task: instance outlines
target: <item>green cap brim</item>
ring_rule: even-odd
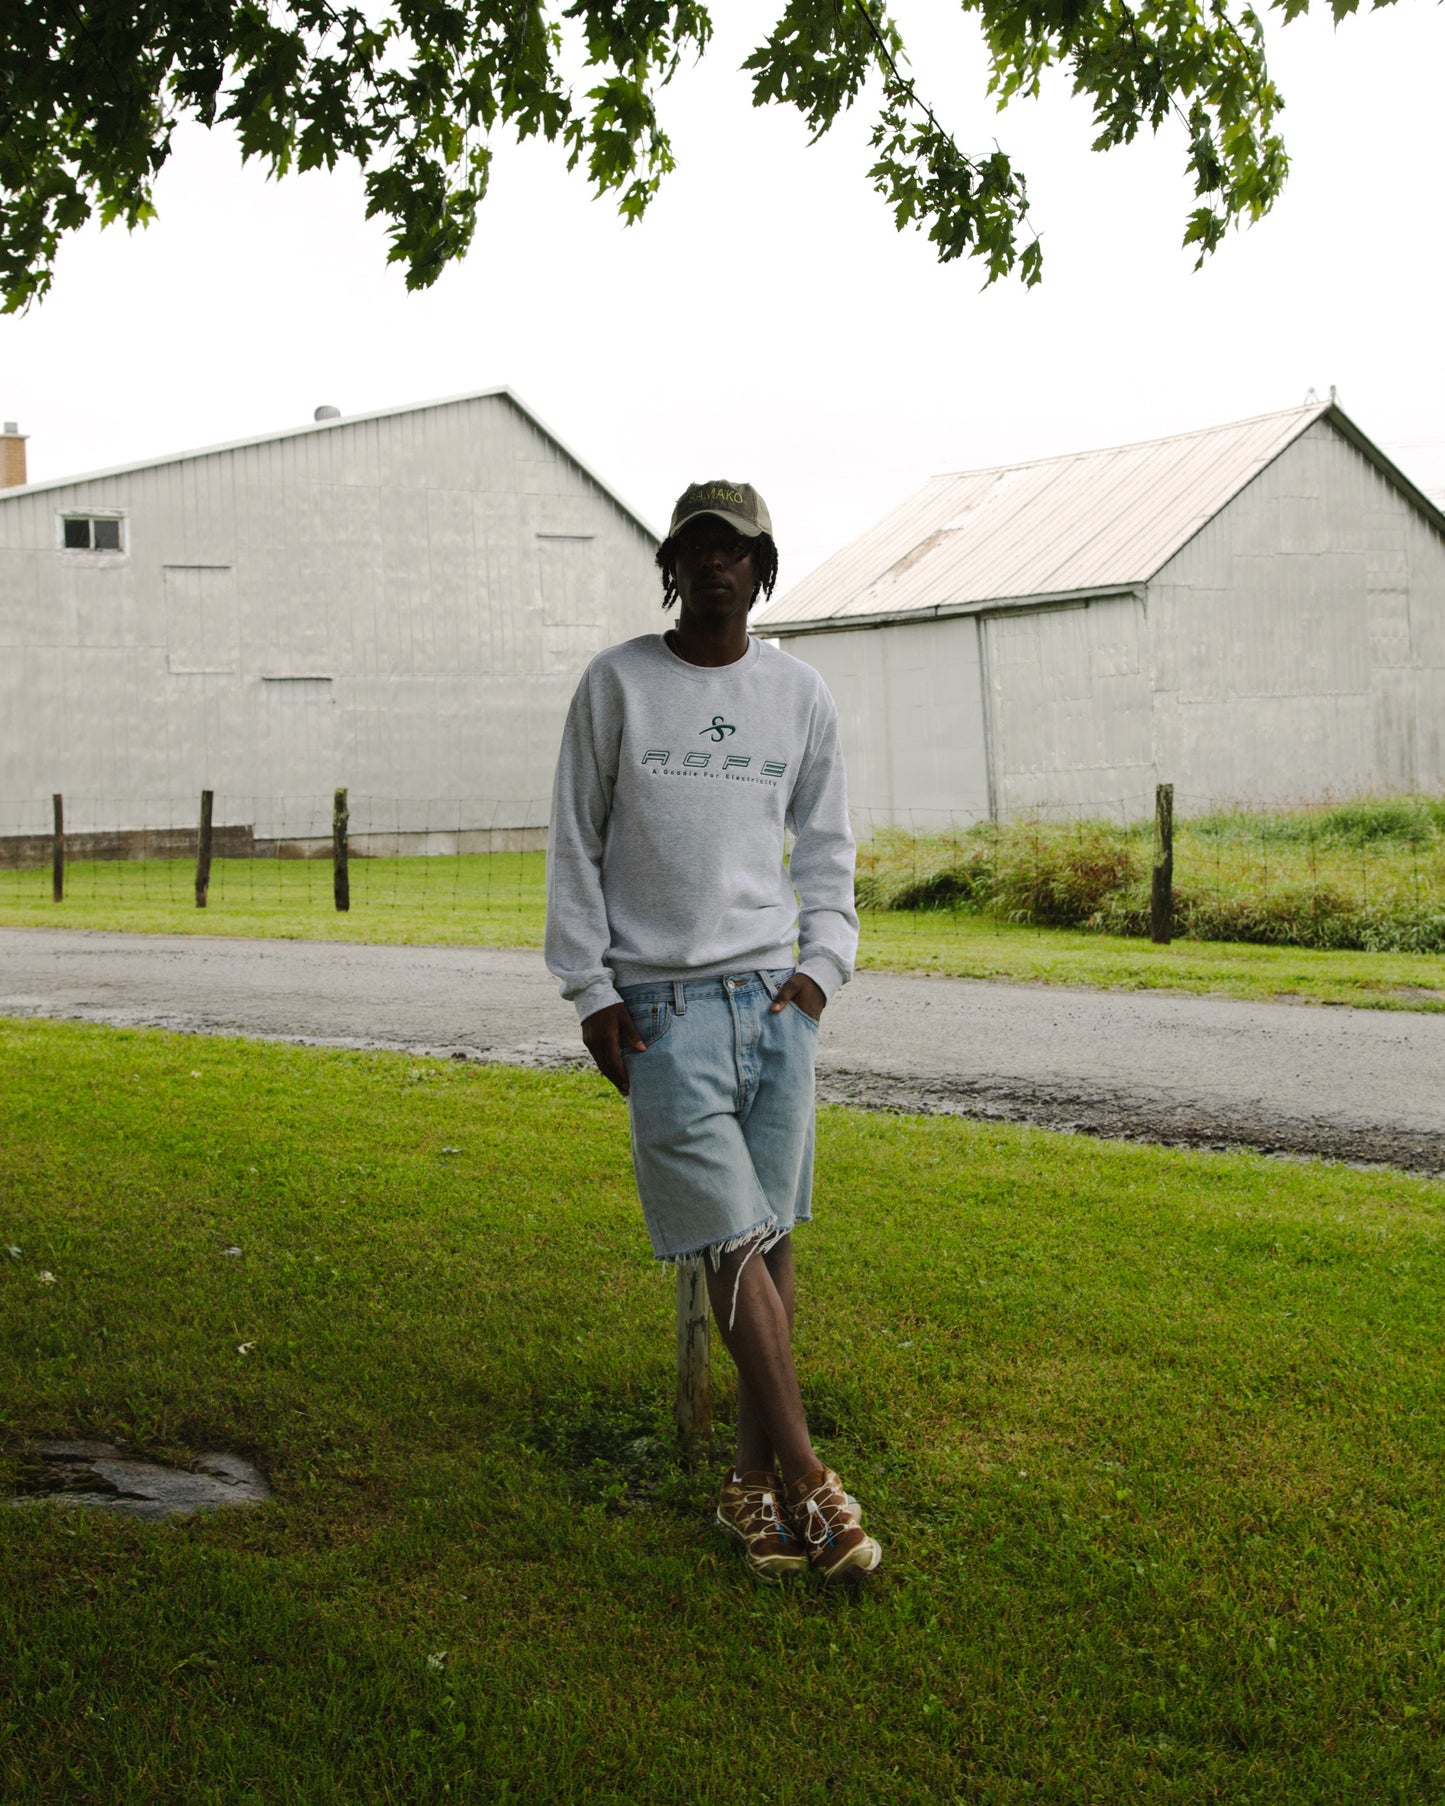
[[[713,507],[696,509],[672,524],[669,531],[669,537],[674,537],[690,522],[699,518],[710,517],[719,519],[747,538],[761,537],[763,533],[763,527],[738,515]]]

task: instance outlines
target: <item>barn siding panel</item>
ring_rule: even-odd
[[[1148,589],[1157,771],[1194,802],[1286,803],[1327,796],[1443,787],[1435,709],[1445,660],[1445,544],[1411,504],[1328,422],[1320,421],[1299,438],[1166,566]]]
[[[790,636],[783,649],[819,670],[837,703],[851,806],[858,832],[863,836],[882,826],[900,825],[924,832],[987,818],[989,807],[978,626],[972,617],[901,625],[887,629]]]
[[[42,610],[42,554],[31,549],[0,546],[0,648],[17,649],[35,641],[53,642],[58,637],[54,623],[48,619],[49,610]]]
[[[1132,594],[1059,607],[996,614],[984,618],[990,690],[991,751],[995,804],[1000,820],[1034,813],[1072,815],[1087,812],[1136,814],[1153,781],[1148,676],[1142,655],[1143,606]]]

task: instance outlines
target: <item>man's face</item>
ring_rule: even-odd
[[[675,563],[677,586],[683,613],[702,619],[715,620],[740,612],[746,616],[756,588],[753,542],[716,516],[705,515],[694,518],[678,533]]]

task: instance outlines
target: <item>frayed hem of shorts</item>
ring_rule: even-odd
[[[767,1238],[769,1248],[791,1233],[797,1222],[780,1230],[776,1216],[770,1216],[740,1233],[720,1241],[701,1244],[685,1251],[653,1255],[659,1265],[676,1267],[688,1261],[708,1259],[716,1270],[723,1256],[737,1251],[752,1242]]]

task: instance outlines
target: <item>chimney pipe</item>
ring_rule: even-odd
[[[0,440],[0,488],[22,486],[27,483],[26,436],[20,434],[16,422],[6,420]]]

